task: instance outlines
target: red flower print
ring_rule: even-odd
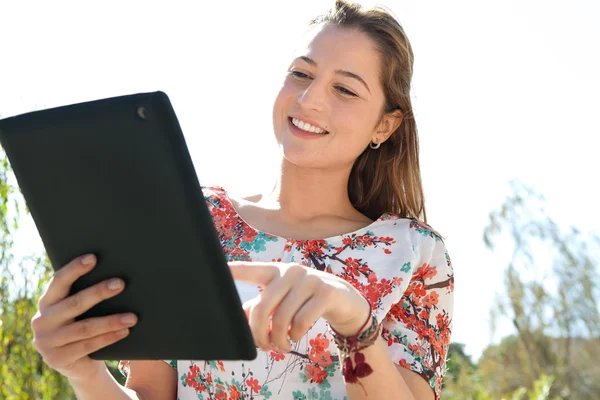
[[[323,370],[317,366],[310,365],[306,365],[306,369],[308,373],[308,379],[319,384],[321,384],[327,377],[327,371]]]
[[[246,384],[256,393],[260,393],[259,392],[262,387],[262,386],[258,384],[258,380],[253,378],[249,378],[246,380]]]
[[[390,250],[386,248],[385,250],[384,248],[384,253],[387,254],[391,254],[392,253],[391,250]]]
[[[285,358],[285,354],[283,353],[279,350],[274,347],[272,347],[270,354],[276,362],[279,361],[283,360]]]
[[[377,282],[377,276],[375,272],[371,272],[368,276],[368,282],[372,284]]]
[[[419,283],[415,283],[412,292],[413,290],[414,295],[420,297],[422,297],[426,295],[426,291],[423,286],[423,285]]]
[[[314,349],[312,349],[309,354],[309,359],[314,363],[319,366],[325,368],[332,364],[331,355],[329,351],[317,351]]]
[[[400,277],[394,277],[392,281],[393,286],[398,286],[402,283],[403,279]]]
[[[353,240],[349,237],[344,237],[342,241],[343,244],[347,246],[351,246],[353,244]]]
[[[424,320],[428,320],[430,316],[429,312],[425,309],[422,309],[419,313],[419,318]]]
[[[230,385],[230,390],[229,392],[230,400],[239,400],[241,395],[241,394],[238,389],[237,386],[233,385]]]
[[[410,366],[406,360],[407,359],[401,359],[399,363],[399,365],[406,368],[410,368]]]
[[[330,340],[325,337],[324,338],[320,332],[315,338],[310,340],[308,344],[312,347],[311,351],[323,352],[323,351],[329,347],[329,341]]]
[[[222,372],[226,372],[225,371],[224,365],[222,361],[217,361],[218,366],[220,371]]]
[[[358,259],[352,258],[347,258],[345,261],[346,269],[348,274],[356,276],[359,276],[359,270],[358,272],[359,263]]]
[[[207,372],[206,377],[206,379],[207,383],[212,384],[213,381],[210,372]]]
[[[214,394],[214,398],[217,400],[227,400],[227,392],[223,390],[221,390]]]

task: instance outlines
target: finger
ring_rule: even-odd
[[[62,300],[58,303],[48,308],[45,313],[49,321],[52,321],[54,327],[62,325],[87,311],[97,304],[120,293],[124,287],[124,283],[121,279],[113,278],[96,284]]]
[[[282,300],[286,297],[292,288],[301,278],[300,274],[305,274],[305,272],[297,268],[290,268],[283,277],[272,281],[264,290],[260,296],[260,301],[250,309],[250,318],[249,322],[256,344],[262,349],[266,351],[271,348],[269,333],[270,324],[269,319]]]
[[[68,344],[57,348],[47,356],[47,362],[56,365],[69,365],[77,360],[118,341],[129,335],[129,328],[125,328],[120,330],[107,333],[91,338]]]
[[[54,334],[46,339],[42,337],[38,339],[38,342],[46,342],[48,347],[59,347],[83,340],[93,338],[107,333],[134,326],[137,322],[137,318],[135,314],[129,313],[124,313],[102,317],[90,318],[73,323],[56,330]]]
[[[272,328],[270,334],[270,342],[279,349],[284,352],[291,352],[291,344],[289,338],[290,327],[294,317],[302,308],[306,303],[315,294],[315,286],[310,282],[306,282],[302,285],[294,286],[277,307],[272,318]]]
[[[238,280],[253,284],[259,285],[266,287],[275,278],[281,276],[280,268],[281,267],[273,263],[262,263],[252,262],[234,261],[228,263],[231,272],[234,280]]]
[[[76,280],[91,270],[96,264],[96,257],[92,254],[88,254],[73,260],[57,271],[51,279],[44,293],[40,298],[38,304],[38,308],[41,310],[57,303],[63,299],[69,294],[71,287]]]
[[[300,340],[322,315],[325,310],[325,304],[318,292],[305,302],[299,310],[295,314],[290,325],[289,335],[292,341],[296,341]]]

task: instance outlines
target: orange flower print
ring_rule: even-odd
[[[407,359],[401,359],[399,363],[399,365],[406,368],[410,368],[410,366],[406,360]]]
[[[422,301],[424,307],[431,309],[434,305],[437,305],[439,296],[436,292],[432,291],[429,295],[425,296]]]
[[[323,370],[317,366],[310,365],[306,365],[306,370],[308,374],[308,379],[319,384],[321,384],[327,377],[327,371]]]
[[[390,250],[386,248],[385,250],[384,248],[384,253],[387,254],[391,254],[392,253],[391,250]]]
[[[225,370],[224,365],[222,361],[217,361],[218,367],[221,372],[225,372]]]
[[[425,263],[418,269],[415,275],[415,276],[424,280],[428,280],[431,279],[437,275],[437,268],[428,264]]]
[[[248,378],[245,382],[255,393],[259,393],[259,392],[262,387],[262,386],[258,384],[258,380],[253,378]]]

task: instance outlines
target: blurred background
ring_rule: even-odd
[[[420,137],[422,173],[429,224],[445,236],[456,274],[453,338],[443,399],[600,399],[600,224],[597,157],[600,134],[600,2],[592,0],[417,1],[377,1],[392,10],[403,26],[413,46],[415,61],[412,98]],[[297,42],[311,18],[328,9],[334,2],[322,0],[255,2],[144,1],[50,2],[0,0],[0,117],[106,97],[159,90],[168,93],[179,119],[201,183],[222,185],[231,191],[252,194],[273,182],[278,153],[271,127],[272,105]],[[5,156],[1,151],[0,204],[0,399],[74,399],[66,381],[45,366],[31,344],[30,320],[37,308],[37,298],[51,271],[44,249]],[[117,376],[116,361],[107,363]]]

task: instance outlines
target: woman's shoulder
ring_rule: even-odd
[[[402,231],[408,231],[417,236],[430,238],[436,241],[443,241],[444,237],[428,224],[415,218],[405,217],[399,214],[391,212],[387,212],[380,217],[376,223],[384,229],[389,229],[398,233],[398,234]]]

